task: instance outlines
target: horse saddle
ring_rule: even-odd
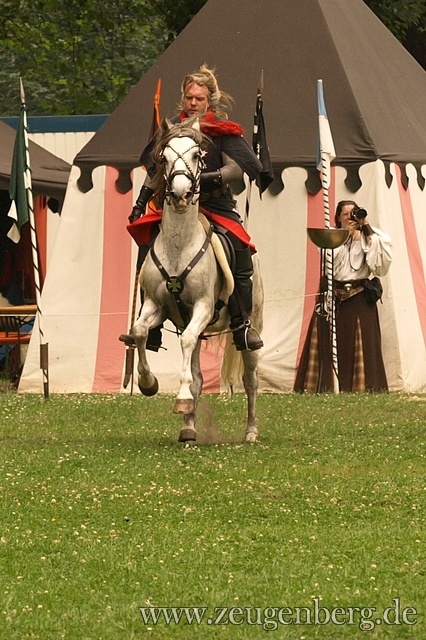
[[[227,234],[225,229],[216,225],[214,233],[215,233],[220,241],[223,250],[228,264],[231,271],[233,273],[235,269],[235,261],[236,261],[234,248]]]
[[[231,243],[224,233],[226,230],[216,225],[211,238],[211,245],[214,251],[216,259],[222,271],[224,279],[222,290],[219,296],[219,302],[222,301],[222,306],[228,302],[228,300],[234,289],[234,279],[232,270],[235,266],[235,254]],[[207,234],[212,225],[209,220],[202,214],[199,214],[199,220]]]

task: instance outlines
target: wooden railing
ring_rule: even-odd
[[[9,347],[6,351],[5,356],[5,371],[8,378],[18,373],[21,366],[21,359],[20,346],[29,343],[31,335],[31,330],[27,331],[22,328],[32,320],[36,314],[37,310],[37,305],[22,305],[16,306],[10,306],[0,307],[0,346],[14,347],[15,346],[19,347],[18,352],[15,358],[9,358]]]

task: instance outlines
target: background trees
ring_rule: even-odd
[[[0,115],[16,115],[19,105],[19,77],[23,76],[30,115],[52,115],[109,113],[115,108],[141,76],[203,6],[207,0],[77,0],[2,0],[0,7]],[[426,8],[424,0],[364,0],[368,5],[426,69]]]
[[[24,78],[27,101],[32,115],[41,115],[110,113],[168,43],[169,37],[149,0],[44,0],[2,0],[0,11],[0,114],[9,115],[17,112],[19,76]]]
[[[420,64],[426,71],[426,5],[424,0],[363,0],[388,28],[400,41]]]

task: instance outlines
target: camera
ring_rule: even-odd
[[[350,219],[353,221],[360,223],[364,220],[367,215],[367,211],[365,209],[358,207],[354,207],[350,215]]]

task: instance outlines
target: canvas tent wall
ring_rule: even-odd
[[[63,159],[71,165],[75,157],[78,153],[88,142],[109,116],[102,114],[95,115],[42,116],[28,116],[28,138],[59,158]],[[17,128],[19,117],[3,117],[1,120],[12,127]]]
[[[64,198],[71,165],[34,142],[29,140],[29,150],[32,173],[32,183],[34,195],[42,195],[52,197],[62,202]],[[0,143],[1,147],[0,160],[0,188],[8,191],[11,171],[11,167],[16,133],[15,129],[4,122],[0,120]]]
[[[43,297],[48,313],[45,330],[51,345],[51,390],[64,392],[121,391],[125,350],[116,337],[128,328],[133,297],[136,250],[124,227],[144,176],[138,160],[150,129],[153,98],[158,79],[162,78],[161,115],[174,115],[183,76],[205,62],[217,68],[221,86],[234,95],[237,104],[230,116],[241,122],[250,138],[257,85],[262,69],[264,76],[264,107],[269,145],[276,178],[262,200],[254,192],[248,228],[259,250],[265,287],[265,346],[260,355],[260,388],[264,391],[292,391],[296,367],[314,302],[319,276],[319,256],[306,235],[306,226],[324,226],[322,198],[316,164],[318,125],[316,106],[316,81],[323,79],[328,114],[337,154],[333,169],[331,207],[341,198],[353,197],[369,211],[372,222],[390,233],[394,240],[394,263],[384,282],[384,305],[380,306],[385,362],[391,390],[426,390],[426,330],[425,245],[421,242],[425,229],[426,97],[426,74],[361,0],[262,0],[241,0],[237,3],[226,0],[210,0],[135,87],[75,159],[55,251],[55,267],[50,270]],[[150,357],[164,391],[176,389],[179,364],[179,345],[175,337],[166,333],[167,351]],[[220,347],[210,341],[203,349],[203,365],[209,390],[220,390]],[[28,358],[20,390],[39,391],[35,349],[33,358]],[[244,210],[244,192],[238,199]],[[63,257],[68,256],[66,274]]]
[[[39,248],[41,275],[45,274],[50,251],[54,243],[59,218],[57,214],[63,203],[71,165],[30,140],[29,145],[29,151],[32,174],[32,186],[33,190],[35,219]],[[17,268],[22,268],[32,276],[32,263],[29,233],[25,225],[23,229],[21,242],[15,246],[6,236],[12,220],[7,216],[10,205],[9,186],[13,153],[16,135],[15,129],[0,120],[0,191],[1,195],[0,212],[1,219],[0,226],[0,252],[2,276],[0,289],[3,295],[7,296],[9,285],[9,275],[5,272],[11,270],[10,259]],[[12,259],[9,254],[13,254]]]

